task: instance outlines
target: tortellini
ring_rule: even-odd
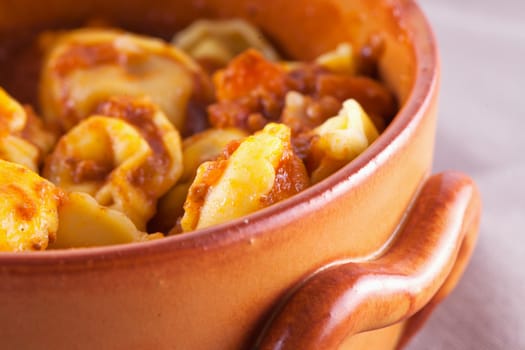
[[[122,213],[99,205],[92,197],[84,193],[66,193],[34,172],[18,164],[0,160],[0,194],[4,203],[0,206],[0,251],[18,252],[23,251],[39,251],[48,248],[72,248],[135,242],[155,239],[163,236],[158,234],[149,235],[136,229],[132,222]]]
[[[325,53],[320,56],[316,59],[316,63],[332,72],[337,73],[352,75],[356,74],[356,67],[355,58],[353,52],[353,47],[348,43],[341,43],[335,50]]]
[[[50,124],[55,125],[65,131],[69,130],[81,120],[91,115],[101,101],[115,95],[124,95],[138,97],[147,96],[162,109],[169,119],[179,130],[183,130],[188,113],[192,113],[197,108],[205,109],[205,104],[212,96],[211,84],[209,78],[203,71],[189,56],[172,46],[158,39],[135,35],[116,30],[91,28],[71,31],[60,35],[51,43],[44,63],[40,88],[40,99],[44,117]]]
[[[58,209],[62,202],[63,192],[37,174],[25,167],[11,162],[0,160],[0,195],[2,199],[2,205],[0,205],[0,251],[17,251],[40,250],[46,249],[49,243],[55,240],[59,224]]]
[[[37,42],[45,51],[39,84],[40,106],[36,106],[40,119],[30,107],[21,105],[0,88],[0,193],[5,203],[0,208],[0,251],[24,251],[71,248],[145,241],[205,228],[239,218],[290,197],[334,173],[370,146],[393,117],[398,107],[394,96],[379,80],[370,55],[363,50],[355,51],[347,42],[309,62],[282,61],[275,50],[250,23],[239,19],[227,20],[200,20],[175,35],[170,44],[158,39],[101,27],[42,33]],[[373,57],[381,55],[379,48]]]
[[[196,177],[189,191],[188,197],[184,205],[185,213],[181,221],[182,230],[187,231],[207,227],[240,217],[291,196],[307,187],[309,183],[308,175],[302,162],[293,152],[290,142],[290,129],[283,124],[270,123],[263,130],[248,137],[241,142],[230,144],[223,156],[214,161],[205,162],[198,168]]]
[[[211,65],[211,68],[217,68],[225,66],[236,56],[249,48],[257,49],[260,52],[267,58],[271,60],[277,60],[279,57],[277,53],[261,34],[256,27],[241,19],[229,19],[225,20],[198,20],[182,31],[176,34],[172,40],[173,44],[185,51],[203,65]]]
[[[337,116],[331,118],[326,121],[320,126],[314,129],[313,134],[316,135],[312,144],[311,155],[317,161],[317,165],[311,176],[314,184],[330,175],[363,152],[371,143],[377,139],[378,133],[373,123],[357,101],[353,100],[344,101],[343,107]]]
[[[2,159],[23,165],[34,171],[36,171],[43,158],[51,148],[55,141],[55,136],[50,132],[44,129],[41,121],[34,114],[31,108],[22,106],[12,98],[0,87],[0,159]]]
[[[240,129],[232,128],[218,129],[212,128],[194,135],[184,140],[183,145],[183,154],[184,170],[180,181],[185,181],[192,180],[199,166],[205,161],[213,160],[215,158],[220,155],[223,150],[231,141],[240,140],[249,135],[246,132]]]
[[[152,229],[163,232],[167,232],[173,228],[176,224],[177,219],[184,213],[183,209],[183,205],[187,197],[188,191],[195,176],[197,169],[203,162],[213,160],[219,156],[230,142],[242,139],[248,135],[242,130],[233,128],[219,129],[212,128],[192,136],[184,140],[183,145],[183,173],[178,183],[164,196],[159,201],[157,208],[157,214],[153,220]]]
[[[341,107],[341,103],[332,97],[328,96],[315,99],[309,96],[301,94],[295,91],[291,91],[286,94],[285,103],[281,117],[281,122],[287,125],[291,128],[294,135],[310,130],[320,125],[327,119],[337,114]]]
[[[44,176],[59,186],[69,191],[82,191],[90,194],[102,205],[116,209],[127,215],[139,229],[144,229],[148,220],[154,215],[158,198],[168,191],[182,174],[182,161],[181,144],[179,134],[168,121],[162,111],[147,99],[137,99],[126,97],[114,97],[101,105],[98,111],[101,115],[94,115],[82,121],[61,138],[45,165]]]
[[[86,193],[72,192],[66,196],[59,208],[59,225],[55,241],[50,243],[49,248],[54,249],[97,246],[129,243],[146,241],[160,238],[164,236],[158,233],[152,234],[148,234],[137,229],[128,217],[119,211],[115,210],[99,205],[96,200]]]

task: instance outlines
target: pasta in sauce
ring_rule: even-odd
[[[284,61],[256,28],[243,20],[198,21],[175,35],[172,43],[111,28],[86,28],[45,34],[40,41],[45,51],[41,62],[38,105],[22,105],[0,87],[0,191],[5,199],[1,208],[0,251],[23,251],[83,247],[144,241],[189,232],[233,220],[288,198],[331,175],[365,150],[381,133],[396,113],[397,107],[393,94],[374,77],[350,44],[345,43],[309,62]]]

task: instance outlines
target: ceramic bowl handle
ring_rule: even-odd
[[[456,284],[472,252],[478,230],[481,204],[479,193],[473,181],[465,175],[453,172],[446,172],[429,178],[420,191],[394,241],[382,256],[374,260],[358,263],[346,262],[322,269],[306,280],[282,302],[263,330],[254,347],[262,350],[291,349],[336,349],[348,335],[384,327],[412,317],[420,320],[426,318],[433,306],[451,291]],[[418,325],[410,320],[405,335],[410,335]]]

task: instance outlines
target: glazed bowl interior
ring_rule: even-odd
[[[371,41],[382,41],[384,49],[378,64],[381,79],[397,96],[401,110],[384,133],[364,154],[330,178],[290,199],[242,219],[233,222],[186,235],[168,238],[160,242],[133,244],[134,248],[112,247],[88,249],[94,253],[99,249],[108,252],[122,249],[135,249],[142,245],[158,246],[171,241],[198,239],[189,245],[211,244],[224,231],[235,232],[238,238],[252,231],[246,223],[267,225],[267,230],[271,230],[273,216],[294,210],[299,214],[308,211],[307,204],[319,198],[345,180],[358,178],[358,172],[379,156],[401,133],[418,114],[433,88],[436,78],[435,49],[431,40],[432,35],[417,6],[411,0],[383,1],[327,1],[321,0],[299,1],[267,1],[263,5],[257,1],[182,0],[176,1],[161,0],[139,1],[78,1],[73,5],[67,1],[57,0],[35,3],[28,0],[15,1],[0,1],[0,62],[7,70],[10,62],[6,51],[15,52],[30,43],[35,34],[43,30],[77,27],[88,21],[99,20],[130,30],[162,37],[168,39],[177,31],[199,18],[245,18],[259,27],[281,51],[287,58],[307,60],[334,48],[341,42],[351,42],[356,50],[364,50]],[[0,83],[9,89],[9,82],[3,81],[0,75]],[[232,238],[220,237],[222,245]]]

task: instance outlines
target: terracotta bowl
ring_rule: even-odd
[[[387,129],[366,152],[334,175],[296,196],[240,220],[196,232],[145,243],[95,248],[20,254],[0,253],[0,338],[4,349],[327,349],[390,349],[402,346],[427,317],[431,309],[454,288],[470,256],[478,229],[480,202],[476,187],[466,175],[450,172],[430,176],[434,140],[439,79],[439,65],[435,39],[420,9],[410,0],[306,0],[302,1],[254,0],[117,0],[61,1],[0,0],[0,54],[7,45],[23,45],[23,41],[12,43],[13,33],[33,33],[41,29],[75,26],[93,17],[107,19],[123,27],[166,37],[200,17],[245,17],[259,26],[288,56],[307,60],[347,40],[360,49],[368,40],[383,40],[385,49],[379,64],[382,78],[398,97],[402,108]]]

